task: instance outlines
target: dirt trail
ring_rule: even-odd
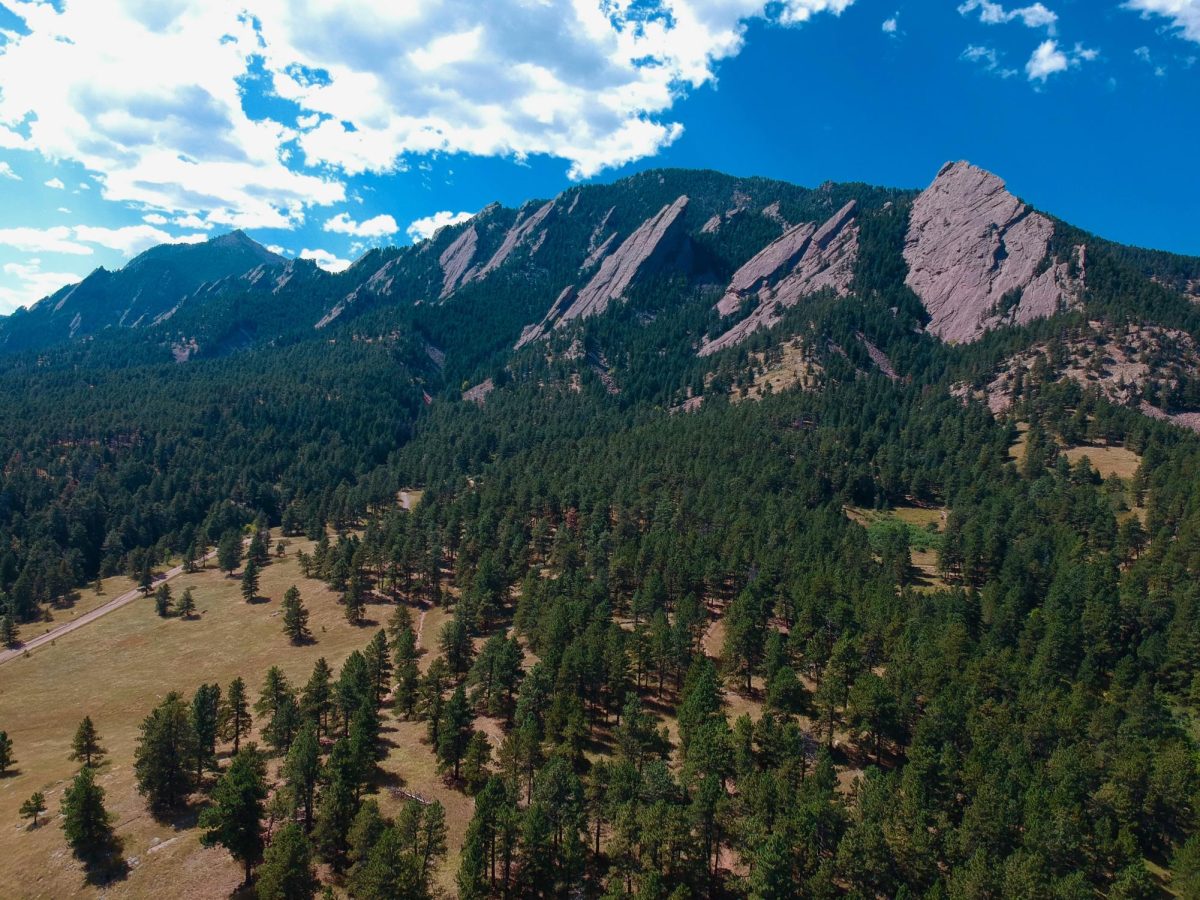
[[[78,618],[31,639],[14,648],[0,652],[0,665],[50,643],[136,600],[144,597],[140,589],[135,588],[94,609]],[[155,586],[183,574],[183,565],[178,565],[154,579]],[[215,557],[214,551],[204,557],[204,563]]]

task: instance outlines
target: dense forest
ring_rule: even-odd
[[[1200,314],[1175,287],[1195,274],[1194,261],[1096,244],[1084,307],[957,346],[925,334],[926,312],[904,282],[904,230],[912,195],[850,184],[788,190],[782,213],[799,222],[855,198],[864,210],[852,292],[822,291],[738,347],[702,358],[694,350],[715,327],[718,287],[765,242],[762,216],[707,235],[699,230],[732,189],[724,175],[670,172],[579,192],[598,214],[629,196],[626,230],[684,189],[697,201],[693,269],[645,278],[608,311],[516,353],[512,343],[558,289],[560,274],[527,258],[439,304],[368,296],[316,332],[262,318],[245,346],[171,363],[161,332],[114,334],[0,361],[0,603],[12,634],[92,579],[205,553],[227,535],[272,526],[319,541],[308,568],[342,595],[350,618],[367,598],[395,605],[390,624],[337,672],[316,671],[307,686],[268,680],[256,697],[268,747],[240,746],[246,684],[168,698],[146,719],[136,765],[150,807],[176,807],[209,769],[220,768],[201,826],[255,875],[261,896],[314,896],[313,859],[350,897],[427,896],[430,867],[447,853],[440,807],[415,803],[389,822],[371,799],[383,719],[421,720],[448,784],[474,798],[474,814],[455,866],[458,896],[1055,898],[1200,896],[1200,751],[1195,723],[1200,711],[1200,442],[1192,433],[1113,402],[1096,387],[1032,375],[1003,416],[954,388],[984,385],[1001,361],[1029,346],[1060,347],[1089,322],[1150,322],[1200,338]],[[811,383],[745,400],[746,388],[794,342],[812,356]],[[416,667],[410,606],[443,605],[452,616],[423,675]],[[1068,449],[1120,446],[1141,460],[1130,478],[1107,477]],[[571,269],[589,234],[562,229],[554,258]],[[936,527],[921,529],[883,515],[898,508],[928,511]],[[205,306],[216,330],[219,309],[261,302],[252,292]],[[478,714],[503,723],[499,743],[472,726]],[[395,494],[416,486],[425,492],[416,509],[400,509]],[[313,311],[337,294],[327,278],[315,280]],[[266,757],[283,761],[269,811]],[[461,392],[488,377],[493,389],[478,403]],[[1185,385],[1172,396],[1178,411],[1195,408]],[[417,271],[417,254],[385,250]],[[216,747],[230,745],[231,762],[216,767]],[[775,184],[737,185],[765,197]]]

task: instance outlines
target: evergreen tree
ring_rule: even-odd
[[[240,532],[233,529],[222,534],[218,546],[217,555],[218,567],[231,577],[242,561],[242,538]]]
[[[459,685],[446,705],[444,719],[440,727],[436,751],[439,762],[443,771],[450,770],[452,778],[457,781],[459,777],[461,763],[471,739],[473,718],[463,687]]]
[[[321,857],[337,871],[344,869],[348,847],[348,835],[358,808],[357,794],[358,778],[349,739],[344,737],[334,744],[325,768],[324,785],[318,796],[315,826],[313,830],[313,842]]]
[[[213,791],[211,805],[202,812],[199,823],[204,832],[201,839],[205,846],[223,845],[244,867],[246,885],[250,884],[254,867],[263,857],[262,821],[265,809],[265,799],[268,793],[265,778],[265,762],[252,744],[248,745],[235,755],[229,768],[221,778]]]
[[[19,630],[15,620],[11,612],[6,612],[0,619],[0,646],[8,648],[16,647],[19,643]]]
[[[309,680],[301,691],[300,708],[302,717],[316,726],[318,736],[327,733],[327,719],[332,706],[332,673],[324,657],[317,660]]]
[[[86,715],[78,726],[72,741],[72,752],[69,756],[69,760],[82,762],[84,766],[91,766],[99,762],[106,752],[100,744],[98,733],[90,717]]]
[[[95,781],[94,768],[84,766],[76,775],[71,785],[64,792],[62,806],[64,835],[75,856],[92,868],[107,868],[113,864],[113,859],[119,851],[119,845],[111,827],[110,818],[104,806],[105,792]]]
[[[282,604],[282,619],[284,632],[295,646],[310,642],[312,635],[307,626],[309,615],[301,600],[299,591],[294,584],[285,593]]]
[[[232,742],[235,756],[239,751],[241,738],[249,735],[252,728],[252,719],[244,680],[239,676],[230,683],[221,706],[219,734],[222,740]]]
[[[247,559],[242,575],[240,588],[244,601],[248,603],[254,602],[258,596],[259,586],[259,563],[252,557]]]
[[[368,674],[374,687],[375,697],[375,703],[381,704],[391,685],[392,663],[385,633],[382,629],[376,632],[364,653]]]
[[[193,786],[192,772],[197,753],[197,739],[188,706],[176,692],[170,692],[159,705],[142,723],[135,758],[134,769],[139,792],[148,798],[152,811],[159,816],[177,809],[185,801]]]
[[[247,559],[255,562],[258,567],[266,566],[270,561],[267,537],[267,533],[264,529],[256,528],[247,547]]]
[[[194,694],[191,706],[191,719],[196,738],[195,749],[195,777],[198,784],[201,780],[205,769],[216,769],[216,744],[220,728],[221,698],[221,689],[217,683],[201,685]]]
[[[31,820],[31,827],[35,829],[39,826],[38,816],[47,809],[45,801],[45,796],[43,792],[37,791],[32,794],[28,799],[23,802],[19,810],[19,815],[23,818],[27,818]]]
[[[276,832],[266,850],[257,876],[256,893],[258,900],[310,900],[319,889],[319,883],[311,862],[311,852],[308,841],[302,829],[295,822],[287,822]]]
[[[15,761],[13,753],[13,743],[6,731],[0,730],[0,777],[4,777]]]
[[[312,827],[316,788],[321,774],[320,747],[315,724],[310,723],[302,728],[292,745],[289,751],[281,773],[284,782],[293,793],[303,811],[304,832],[310,831]]]
[[[393,652],[395,677],[394,704],[396,711],[407,718],[412,716],[416,708],[420,678],[420,672],[418,664],[419,652],[416,646],[416,636],[410,627],[403,627],[397,633],[394,640]]]
[[[165,619],[169,614],[171,609],[172,593],[168,582],[161,582],[155,592],[155,601],[156,611],[159,616]]]
[[[189,587],[184,590],[176,604],[176,611],[179,616],[184,619],[189,619],[194,615],[196,607],[194,596],[191,588]]]

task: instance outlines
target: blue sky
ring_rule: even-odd
[[[1200,176],[1200,0],[919,0],[489,0],[415,0],[403,4],[339,0],[0,0],[0,313],[33,301],[101,265],[114,269],[155,242],[202,239],[240,226],[266,245],[337,269],[375,244],[407,242],[495,200],[512,205],[588,180],[608,180],[656,166],[704,167],[813,185],[832,178],[922,188],[946,159],[965,158],[996,172],[1030,203],[1096,233],[1130,243],[1200,255]]]

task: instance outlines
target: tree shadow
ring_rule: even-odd
[[[105,844],[86,856],[79,857],[84,867],[84,874],[86,883],[95,887],[102,887],[123,881],[127,878],[131,867],[123,855],[123,839],[111,833]]]

